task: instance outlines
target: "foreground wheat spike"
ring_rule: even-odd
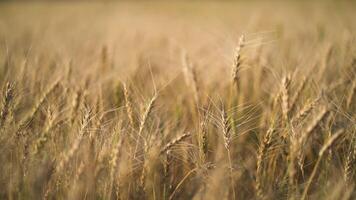
[[[241,35],[239,39],[238,45],[237,46],[235,50],[235,52],[233,64],[233,73],[232,71],[233,78],[233,82],[238,90],[240,90],[239,76],[239,72],[241,68],[242,63],[241,60],[241,51],[242,49],[245,45],[245,36],[243,35]]]
[[[5,89],[5,91],[3,95],[2,104],[2,108],[0,114],[0,127],[2,127],[9,113],[9,110],[10,104],[13,99],[14,95],[13,90],[14,92],[14,85],[12,83],[8,82],[7,83]]]
[[[228,161],[229,162],[231,187],[232,191],[233,199],[237,198],[236,197],[235,187],[233,175],[233,163],[231,153],[231,127],[229,123],[229,119],[224,107],[225,106],[222,106],[221,111],[221,117],[220,121],[223,135],[225,150],[226,148]]]
[[[191,134],[189,131],[188,133],[186,133],[178,137],[165,145],[160,152],[161,154],[165,153],[171,149],[173,147],[184,140],[186,138],[192,135]]]
[[[318,155],[318,159],[308,180],[308,182],[307,182],[302,195],[301,200],[305,200],[307,196],[309,188],[315,176],[319,165],[322,158],[327,150],[332,147],[332,146],[336,141],[338,138],[342,136],[344,131],[343,129],[340,129],[334,133],[322,147]]]
[[[224,106],[222,106],[222,108],[220,112],[220,125],[222,130],[224,145],[227,150],[231,149],[230,148],[231,138],[231,127],[229,123],[229,120],[228,115],[225,110]]]

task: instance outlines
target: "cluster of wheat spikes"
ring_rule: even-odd
[[[34,34],[10,37],[6,29],[0,29],[0,35],[6,42],[1,43],[0,68],[1,103],[0,112],[0,199],[262,199],[345,199],[356,199],[356,60],[355,37],[347,31],[355,27],[350,23],[344,31],[327,29],[332,22],[321,21],[318,30],[304,20],[305,29],[277,27],[277,34],[273,35],[278,41],[271,45],[256,41],[256,35],[246,32],[232,41],[227,49],[232,52],[225,62],[216,42],[200,32],[193,42],[178,44],[184,33],[174,33],[162,27],[154,30],[144,26],[149,14],[143,18],[137,16],[131,20],[143,26],[127,35],[123,32],[120,36],[127,38],[114,48],[114,41],[101,43],[102,47],[85,49],[73,42],[71,51],[55,54],[56,48],[60,49],[61,40],[42,38],[58,45],[50,48],[35,38],[37,29],[33,28]],[[63,31],[79,40],[83,33]],[[150,31],[158,34],[146,36]],[[133,27],[127,24],[125,30]],[[129,56],[134,62],[127,62]],[[177,21],[176,26],[184,27]],[[256,22],[257,29],[262,25]]]

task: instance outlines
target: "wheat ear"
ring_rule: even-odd
[[[129,120],[130,123],[133,128],[134,126],[134,119],[132,103],[131,104],[129,92],[127,87],[125,83],[123,83],[124,94],[125,102],[125,106]]]
[[[256,180],[256,184],[255,186],[257,197],[261,199],[264,199],[264,192],[262,186],[262,176],[263,160],[271,143],[272,139],[272,135],[274,131],[274,128],[273,123],[271,126],[264,135],[263,139],[259,147],[257,157]]]
[[[287,123],[287,121],[289,118],[288,114],[289,114],[290,107],[289,100],[289,92],[290,78],[289,76],[285,76],[284,78],[283,76],[282,83],[281,93],[282,95],[282,110],[284,119]]]
[[[13,99],[14,95],[13,90],[14,92],[14,85],[12,83],[8,82],[7,83],[5,89],[5,90],[2,101],[2,108],[0,114],[0,127],[2,127],[9,113],[9,109],[11,102]]]
[[[239,91],[240,89],[239,76],[239,72],[241,68],[242,63],[241,56],[241,51],[242,49],[245,45],[245,36],[243,35],[241,35],[239,39],[238,45],[237,46],[235,50],[233,64],[233,69],[232,73],[233,77],[233,82],[235,85],[237,90]]]
[[[186,138],[192,135],[191,134],[189,131],[188,133],[186,133],[182,135],[171,141],[164,146],[160,152],[160,154],[166,153],[168,151],[174,146],[182,141]]]

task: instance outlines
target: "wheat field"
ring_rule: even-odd
[[[242,2],[224,1],[82,2],[69,2],[0,2],[0,199],[155,199],[159,200],[188,199],[210,200],[221,199],[254,199],[261,200],[296,199],[356,200],[356,4],[350,1],[304,1]]]

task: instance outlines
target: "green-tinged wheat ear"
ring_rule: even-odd
[[[324,143],[324,144],[319,152],[318,160],[317,161],[309,178],[307,182],[302,195],[301,200],[305,200],[307,196],[309,189],[310,186],[315,176],[319,165],[322,158],[327,150],[332,147],[332,146],[336,141],[339,137],[341,137],[344,131],[343,129],[340,129],[334,133],[328,140],[328,141]]]
[[[0,114],[0,128],[2,127],[5,122],[10,110],[10,105],[13,100],[14,96],[14,86],[12,83],[8,82],[7,82],[3,96],[2,101],[2,106]]]

